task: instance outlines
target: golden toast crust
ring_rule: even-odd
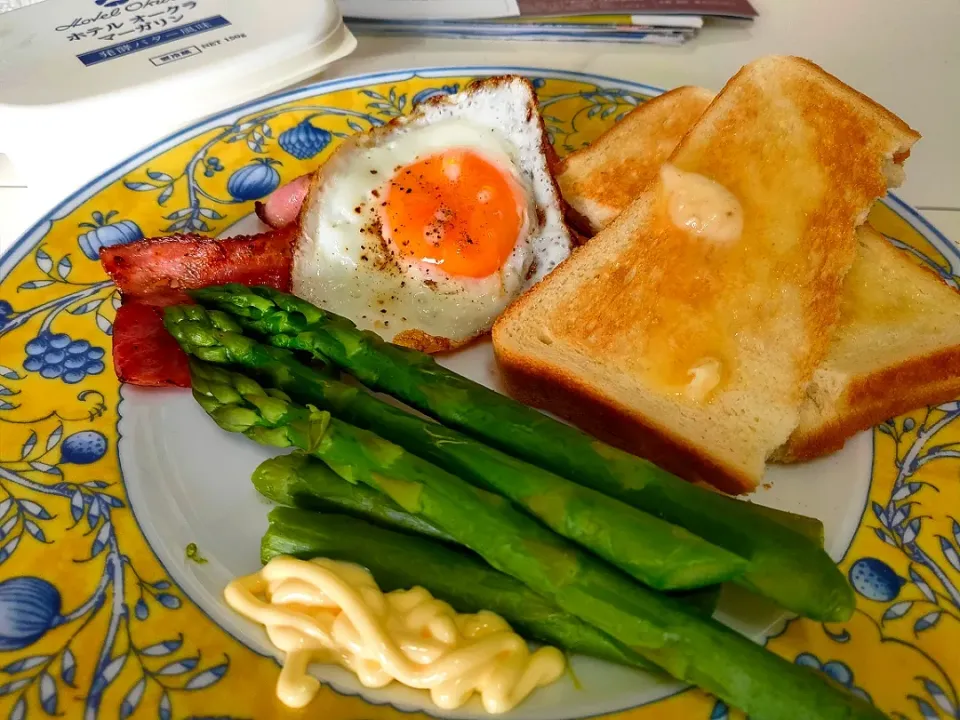
[[[732,495],[748,493],[755,488],[754,479],[701,453],[696,446],[642,415],[617,402],[602,391],[563,369],[511,351],[496,344],[496,326],[494,330],[496,360],[501,372],[501,377],[509,395],[524,403],[553,413],[570,421],[579,428],[616,447],[649,460],[658,466],[689,481],[706,483]],[[511,308],[524,302],[522,297]]]
[[[888,419],[923,406],[947,402],[960,397],[960,334],[936,336],[939,328],[946,329],[953,323],[960,323],[960,293],[929,267],[918,263],[906,253],[892,245],[868,225],[861,229],[861,255],[845,286],[845,306],[833,346],[823,367],[841,374],[853,362],[863,363],[863,370],[845,376],[843,386],[835,398],[831,392],[824,393],[825,400],[816,400],[821,394],[815,386],[811,388],[808,411],[801,416],[801,423],[775,457],[776,462],[794,462],[812,459],[838,450],[853,435]],[[868,341],[857,343],[856,338],[883,331],[890,339],[886,344],[892,353],[885,362],[877,360]],[[916,332],[924,333],[923,341],[939,340],[940,346],[925,345],[922,351],[916,344]],[[839,348],[841,357],[850,357],[850,344],[858,347],[853,360],[835,360],[835,353]],[[931,317],[938,318],[931,326],[924,323]],[[906,328],[915,326],[925,330],[909,332]],[[829,403],[816,413],[818,402]],[[899,332],[909,333],[898,341]]]
[[[683,85],[640,104],[588,146],[566,156],[560,164],[557,180],[564,197],[572,211],[568,217],[571,225],[587,236],[595,234],[624,210],[656,176],[660,167],[673,151],[680,140],[710,103],[714,94],[702,88]]]
[[[924,406],[945,403],[960,397],[960,345],[911,359],[894,367],[853,379],[838,402],[837,417],[831,422],[825,423],[806,433],[794,432],[787,445],[778,452],[776,461],[788,463],[800,462],[820,457],[841,449],[850,437],[894,417]]]

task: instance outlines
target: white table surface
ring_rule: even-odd
[[[752,0],[762,15],[752,26],[709,25],[698,38],[680,48],[587,43],[533,43],[361,37],[359,48],[353,55],[329,68],[321,78],[332,78],[367,72],[425,66],[504,65],[534,66],[605,74],[668,88],[686,83],[717,89],[745,62],[766,54],[794,54],[807,57],[899,115],[924,135],[907,162],[907,182],[897,193],[916,207],[949,238],[960,245],[960,43],[960,3],[956,0],[846,0],[840,4],[833,0]],[[17,172],[0,155],[0,250],[4,250],[33,222],[62,198],[43,197],[18,183]],[[62,167],[52,171],[74,175],[78,187],[90,178],[83,168]],[[145,145],[157,138],[144,138]]]

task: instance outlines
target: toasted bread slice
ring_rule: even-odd
[[[941,403],[960,396],[960,293],[932,272],[921,267],[866,225],[858,231],[859,251],[844,285],[840,321],[824,362],[816,369],[801,410],[799,425],[772,459],[778,462],[799,462],[835,452],[854,434],[884,420],[923,405]],[[566,157],[558,177],[567,202],[577,211],[587,230],[596,232],[628,206],[625,189],[637,188],[635,195],[655,178],[659,169],[714,96],[703,88],[681,87],[638,106],[591,145]]]
[[[884,420],[925,405],[943,403],[960,397],[960,292],[931,270],[916,263],[906,252],[899,250],[868,225],[858,231],[859,251],[845,282],[840,320],[826,357],[814,373],[800,416],[800,423],[774,459],[790,462],[814,458],[838,450],[849,437]]]
[[[839,313],[841,288],[857,249],[855,228],[864,222],[872,203],[903,178],[900,164],[919,135],[893,115],[806,60],[768,56],[741,69],[688,132],[657,179],[624,213],[509,309],[494,326],[494,348],[508,388],[522,399],[552,411],[691,480],[704,480],[730,493],[750,491],[760,482],[767,458],[787,440],[797,423],[806,385],[824,356]],[[698,193],[708,204],[697,208]]]
[[[580,233],[591,236],[607,225],[637,197],[656,176],[661,166],[675,149],[680,140],[712,101],[714,94],[704,88],[685,86],[672,90],[639,105],[587,147],[570,154],[561,162],[557,179],[563,197],[573,211],[568,218]]]

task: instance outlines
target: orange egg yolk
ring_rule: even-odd
[[[522,232],[525,218],[525,194],[510,172],[469,149],[451,149],[422,158],[397,170],[387,185],[380,212],[384,234],[394,245],[401,258],[436,265],[452,276],[485,277],[497,271],[510,255]]]

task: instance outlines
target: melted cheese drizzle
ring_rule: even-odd
[[[382,593],[370,573],[358,565],[322,558],[306,561],[279,555],[256,573],[233,580],[224,591],[226,602],[238,613],[265,626],[270,642],[287,655],[277,684],[277,696],[287,707],[305,707],[319,690],[319,682],[306,671],[311,662],[339,664],[354,672],[365,687],[380,688],[395,680],[410,687],[429,690],[433,702],[441,709],[457,709],[477,693],[487,713],[504,713],[513,708],[538,687],[552,683],[564,673],[565,657],[556,648],[544,647],[531,653],[525,641],[498,615],[484,611],[474,614],[459,614],[421,587]]]
[[[701,174],[683,171],[666,162],[661,168],[661,179],[667,195],[667,207],[671,222],[676,226],[686,230],[695,236],[708,241],[724,244],[738,241],[742,235],[744,219],[742,207],[735,195],[722,185]]]

